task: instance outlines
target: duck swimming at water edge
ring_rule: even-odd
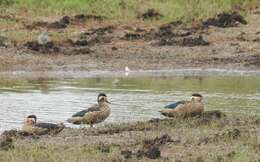
[[[30,115],[25,119],[24,124],[22,128],[23,131],[28,133],[31,134],[37,135],[52,134],[56,134],[62,131],[65,127],[66,126],[62,123],[57,124],[49,123],[37,122],[37,118],[36,115]]]
[[[192,97],[191,101],[179,101],[168,105],[164,107],[165,108],[159,111],[162,115],[169,117],[185,116],[189,116],[195,114],[199,114],[203,112],[204,110],[204,105],[202,101],[203,98],[201,94],[195,93],[191,95],[193,96]]]
[[[76,124],[89,124],[92,128],[93,126],[93,124],[99,123],[104,121],[110,114],[111,110],[108,104],[110,104],[110,103],[107,98],[106,94],[102,93],[100,93],[97,98],[97,103],[99,104],[96,104],[87,109],[80,111],[74,114],[72,117],[67,120],[69,123]]]

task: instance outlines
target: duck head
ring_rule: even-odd
[[[102,93],[101,92],[98,96],[97,101],[99,103],[109,103],[110,105],[110,103],[107,98],[106,94]]]
[[[36,124],[37,120],[37,119],[36,115],[31,115],[27,116],[27,117],[25,121],[25,124],[28,125],[32,125]]]
[[[191,100],[195,102],[201,102],[203,98],[203,96],[201,94],[195,93],[193,94],[192,95],[192,99]]]

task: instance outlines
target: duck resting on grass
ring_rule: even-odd
[[[98,104],[96,104],[87,109],[80,111],[76,113],[70,118],[67,120],[69,123],[78,124],[89,124],[92,128],[93,126],[93,124],[99,123],[105,120],[110,114],[110,107],[107,105],[111,103],[107,100],[107,98],[106,94],[102,93],[100,93],[97,98],[97,100]]]
[[[30,115],[25,119],[24,124],[22,128],[23,131],[28,133],[31,134],[37,135],[52,134],[56,134],[62,131],[65,127],[66,126],[62,123],[56,124],[51,123],[47,123],[37,122],[37,118],[36,115]]]
[[[165,107],[164,109],[159,111],[162,115],[169,117],[175,117],[182,116],[184,117],[193,115],[197,114],[201,114],[204,110],[204,105],[202,101],[202,95],[197,93],[193,93],[195,94],[192,94],[192,98],[191,101],[179,101],[166,106]]]

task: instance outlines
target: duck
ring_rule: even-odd
[[[24,122],[24,124],[22,128],[22,132],[23,131],[29,134],[38,135],[53,134],[57,134],[62,131],[65,127],[66,126],[62,123],[57,124],[51,123],[49,123],[37,122],[37,116],[35,115],[30,115],[28,116],[27,116]]]
[[[99,93],[97,99],[97,104],[96,104],[92,106],[87,109],[80,111],[76,113],[70,118],[67,121],[70,123],[78,125],[81,124],[86,124],[90,125],[91,128],[95,124],[103,122],[110,114],[111,112],[111,110],[108,104],[112,104],[108,101],[107,96],[105,93]]]
[[[191,95],[193,96],[192,97],[191,101],[179,101],[168,105],[164,107],[165,108],[159,111],[162,115],[163,115],[167,117],[173,117],[184,116],[182,117],[190,116],[198,114],[201,114],[204,110],[204,105],[202,101],[203,97],[201,94],[195,93]]]

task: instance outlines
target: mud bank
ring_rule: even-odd
[[[22,134],[13,137],[12,146],[9,142],[10,148],[5,151],[0,151],[1,159],[7,162],[10,158],[19,159],[19,161],[25,161],[28,154],[32,159],[36,161],[56,159],[56,160],[69,161],[73,160],[84,161],[90,161],[94,158],[98,161],[138,161],[149,161],[153,159],[160,161],[202,161],[206,160],[219,161],[242,161],[246,157],[249,161],[256,160],[260,158],[257,153],[260,149],[259,140],[260,127],[259,116],[242,117],[240,116],[231,116],[206,114],[202,116],[182,119],[155,119],[145,122],[126,123],[106,125],[101,127],[76,129],[67,128],[59,134],[54,136],[50,135],[42,136],[30,136]]]
[[[67,16],[48,22],[23,22],[23,26],[14,31],[3,29],[2,35],[0,41],[0,71],[107,71],[122,71],[127,65],[132,71],[153,70],[161,70],[193,68],[212,68],[254,70],[259,70],[260,64],[260,56],[259,41],[260,37],[258,28],[260,15],[255,12],[248,13],[247,19],[235,12],[223,13],[207,20],[195,21],[189,25],[180,20],[168,23],[159,23],[140,20],[123,24],[113,23],[108,23],[105,18],[100,18],[94,15],[81,15]],[[51,41],[43,45],[37,42],[38,36],[43,30],[47,30]],[[49,28],[49,25],[56,22],[66,24],[65,28]],[[20,32],[20,35],[15,35],[14,32]]]
[[[252,70],[218,69],[211,69],[191,68],[189,69],[181,69],[159,70],[151,70],[127,71],[129,72],[123,71],[87,71],[30,71],[32,72],[24,71],[16,71],[4,72],[0,72],[0,77],[4,78],[15,79],[66,79],[87,78],[94,78],[99,77],[103,78],[120,77],[144,77],[148,76],[157,77],[166,77],[164,76],[170,77],[174,76],[178,77],[185,76],[260,76],[260,70]]]

